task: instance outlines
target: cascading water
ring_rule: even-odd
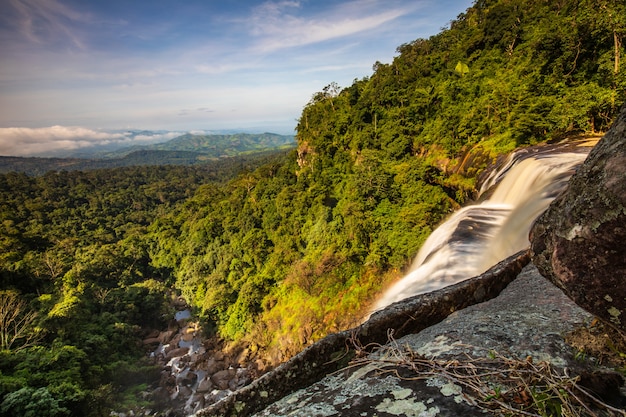
[[[500,261],[529,246],[528,235],[533,222],[547,208],[550,203],[566,186],[569,178],[586,157],[590,149],[591,143],[569,144],[528,148],[513,152],[500,169],[494,170],[484,182],[480,192],[481,196],[494,192],[482,202],[460,209],[433,232],[420,250],[409,273],[387,290],[375,305],[376,311],[393,303],[411,296],[432,291],[481,274]]]

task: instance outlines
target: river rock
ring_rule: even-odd
[[[189,352],[189,348],[188,347],[184,347],[182,348],[176,348],[171,350],[167,352],[166,357],[166,359],[169,359],[177,357],[181,357],[185,355]]]
[[[196,390],[197,392],[202,393],[208,392],[212,390],[213,389],[213,385],[210,379],[210,377],[206,377],[200,381]]]
[[[216,372],[216,373],[211,376],[211,381],[217,386],[219,390],[229,390],[229,385],[231,381],[236,375],[236,370],[231,368]]]
[[[202,369],[206,370],[208,374],[213,374],[219,371],[226,369],[228,366],[222,361],[218,361],[213,358],[209,358],[201,364],[202,368]]]
[[[197,379],[197,375],[195,372],[188,370],[190,369],[185,369],[184,371],[179,374],[176,378],[176,382],[178,386],[183,385],[189,387],[193,386],[195,383]]]
[[[169,344],[172,338],[176,332],[173,330],[167,330],[169,331],[164,331],[162,332],[157,336],[160,342],[165,345],[165,344]]]
[[[161,342],[159,338],[157,337],[153,337],[151,338],[147,338],[143,340],[143,345],[150,346],[150,345],[154,345],[158,346]]]
[[[594,148],[579,170],[570,180],[568,189],[553,201],[549,208],[536,222],[530,233],[533,260],[541,273],[559,287],[580,306],[616,328],[626,335],[626,245],[626,157],[626,104],[615,123]]]

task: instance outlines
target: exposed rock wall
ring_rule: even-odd
[[[580,306],[614,326],[626,335],[626,104],[615,123],[592,151],[577,173],[571,178],[568,189],[555,200],[548,209],[536,222],[530,234],[533,261],[541,273],[559,287]]]

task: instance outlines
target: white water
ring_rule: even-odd
[[[534,221],[566,186],[569,178],[588,153],[589,149],[571,147],[566,151],[557,147],[546,147],[521,150],[512,154],[501,168],[492,172],[481,188],[481,196],[496,187],[491,196],[483,202],[460,209],[433,232],[420,250],[409,273],[387,290],[375,305],[377,310],[408,297],[438,289],[481,274],[500,261],[529,246],[528,235]]]

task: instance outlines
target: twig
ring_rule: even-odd
[[[372,345],[364,347],[356,345],[361,354],[350,366],[358,366],[375,363],[380,366],[376,369],[382,373],[393,373],[397,378],[405,380],[422,380],[438,377],[459,385],[470,392],[463,394],[467,401],[482,409],[492,412],[511,413],[518,415],[540,417],[544,415],[547,408],[559,407],[559,416],[580,416],[599,417],[590,405],[595,405],[599,410],[625,417],[626,412],[615,408],[605,403],[588,392],[577,384],[579,377],[571,377],[566,373],[562,376],[546,361],[534,363],[530,357],[523,360],[504,357],[496,352],[490,351],[487,358],[473,358],[466,354],[466,359],[443,360],[429,359],[412,350],[407,346],[401,348],[393,338],[393,332],[388,332],[389,342],[386,346]],[[368,347],[377,350],[377,359],[362,355]],[[410,369],[413,376],[399,375],[402,367]],[[497,388],[493,389],[494,383]]]

